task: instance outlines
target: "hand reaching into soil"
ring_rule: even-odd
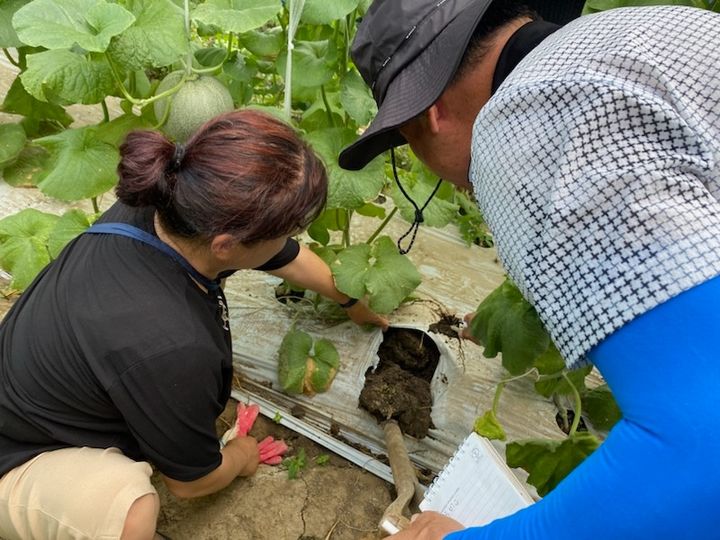
[[[413,515],[410,526],[402,531],[388,538],[395,540],[441,540],[448,534],[463,529],[463,527],[460,523],[439,513],[429,511]]]
[[[388,319],[374,312],[366,305],[364,301],[359,301],[352,306],[346,309],[346,311],[350,319],[355,323],[359,325],[369,324],[379,327],[384,331],[388,329],[389,323]]]

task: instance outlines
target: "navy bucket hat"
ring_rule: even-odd
[[[380,153],[406,142],[397,128],[429,108],[439,97],[452,79],[459,66],[474,30],[492,0],[375,0],[361,22],[351,50],[353,60],[366,83],[371,89],[378,106],[378,113],[360,138],[340,153],[339,166],[351,170],[359,170]]]

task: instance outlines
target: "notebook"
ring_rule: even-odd
[[[433,510],[449,516],[467,527],[484,525],[496,519],[512,514],[534,502],[529,493],[488,440],[472,432],[463,442],[449,462],[428,489],[420,506],[420,510]]]

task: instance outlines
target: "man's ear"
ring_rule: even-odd
[[[438,135],[441,130],[441,123],[444,119],[444,106],[439,99],[426,110],[426,119],[427,125],[432,135]]]

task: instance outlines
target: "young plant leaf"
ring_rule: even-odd
[[[114,91],[115,84],[109,64],[101,57],[96,58],[72,52],[68,50],[50,50],[27,56],[28,68],[20,76],[25,89],[37,100],[48,102],[58,102],[62,104],[72,104],[76,103],[89,104],[98,103]]]
[[[390,313],[421,283],[421,276],[410,260],[405,255],[400,255],[394,242],[388,236],[381,236],[372,245],[362,244],[354,245],[342,251],[331,266],[338,289],[351,297],[361,298],[368,294],[370,308],[379,313]]]
[[[328,464],[330,460],[330,456],[327,454],[321,454],[317,456],[316,456],[314,461],[317,465],[322,466]]]
[[[5,112],[24,116],[22,123],[26,133],[29,137],[48,134],[44,129],[49,122],[55,129],[69,126],[73,120],[61,106],[39,100],[29,94],[23,85],[19,75],[17,76],[11,86],[0,109]]]
[[[377,112],[377,106],[370,91],[356,70],[352,69],[343,76],[340,83],[340,96],[341,102],[344,108],[353,120],[360,126],[365,126],[372,120]]]
[[[86,127],[78,129],[69,129],[59,134],[39,139],[34,141],[49,151],[52,157],[49,174],[40,181],[38,186],[45,194],[64,201],[73,201],[95,197],[109,190],[116,182],[116,168],[119,158],[118,148],[97,138],[97,127]]]
[[[532,367],[536,359],[549,348],[550,339],[534,308],[523,298],[519,290],[510,280],[506,280],[503,284],[492,292],[479,306],[470,326],[472,334],[485,348],[484,355],[491,358],[502,352],[502,364],[513,375],[522,374]]]
[[[72,240],[84,232],[91,224],[87,215],[82,210],[73,209],[66,212],[58,219],[49,235],[47,245],[50,255],[53,259],[57,258],[64,247]]]
[[[584,393],[581,397],[582,401],[582,409],[583,415],[587,418],[594,428],[605,431],[609,431],[622,417],[622,413],[610,390],[607,385],[602,385]]]
[[[478,434],[492,440],[506,440],[506,434],[498,420],[493,410],[488,410],[480,417],[476,419],[473,429]]]
[[[307,465],[307,456],[304,448],[300,448],[295,456],[284,459],[282,463],[287,470],[289,479],[296,479],[301,471],[305,469]]]
[[[49,153],[39,146],[27,145],[20,153],[11,165],[5,167],[2,173],[3,180],[8,184],[15,187],[28,187],[36,185],[44,176],[48,174],[48,164],[50,157]]]
[[[20,48],[23,44],[19,39],[11,23],[14,13],[27,3],[27,0],[6,0],[0,2],[0,47],[5,48]]]
[[[16,12],[13,18],[13,25],[21,41],[32,46],[40,46],[49,49],[68,49],[77,45],[86,51],[105,52],[112,37],[122,33],[134,22],[135,16],[120,5],[100,0],[34,0]]]
[[[358,7],[360,0],[333,0],[331,3],[326,0],[306,0],[302,14],[301,21],[308,24],[318,25],[329,24],[338,19],[342,19],[354,9]]]
[[[254,30],[244,33],[238,36],[238,42],[254,55],[263,58],[276,58],[285,46],[285,36],[280,26],[264,29],[262,31]]]
[[[321,41],[299,41],[294,44],[292,63],[292,85],[315,88],[325,84],[331,79],[334,73],[333,66],[337,51],[331,48],[327,40]],[[276,64],[278,74],[285,78],[287,51],[283,50],[278,56]]]
[[[436,176],[427,174],[404,171],[398,171],[400,180],[405,190],[420,208],[422,207],[432,194],[439,180]],[[432,227],[444,227],[453,221],[457,214],[458,208],[456,204],[444,199],[435,194],[423,211],[423,224]],[[413,222],[415,215],[415,208],[409,200],[399,190],[397,183],[393,182],[390,193],[394,203],[398,207],[403,218],[409,222]]]
[[[599,439],[587,432],[580,432],[561,441],[545,440],[531,440],[515,442],[508,444],[506,450],[507,464],[511,467],[521,467],[529,473],[528,482],[537,488],[539,495],[545,496],[553,489],[600,445]]]
[[[14,162],[18,157],[25,146],[26,140],[26,135],[22,126],[18,124],[0,124],[0,169],[1,169]]]
[[[50,234],[59,217],[33,209],[25,209],[17,213],[0,220],[0,266],[14,276],[10,286],[19,290],[25,289],[42,269],[50,262],[50,255],[47,248],[47,244]]]
[[[313,343],[312,337],[307,333],[297,330],[292,330],[284,337],[279,351],[278,376],[281,386],[285,392],[293,394],[304,393],[310,395],[328,390],[340,365],[339,353],[329,340],[321,339]]]
[[[188,44],[185,32],[183,11],[169,0],[130,0],[125,3],[135,17],[135,21],[129,28],[113,39],[108,50],[113,60],[129,71],[136,70],[148,67],[161,67],[170,65],[187,53]]]
[[[337,208],[356,209],[362,207],[369,201],[376,199],[385,184],[384,164],[381,157],[376,158],[360,171],[348,171],[340,168],[337,162],[337,156],[342,149],[353,142],[357,137],[356,133],[349,129],[338,128],[316,131],[308,135],[307,139],[317,152],[322,156],[328,170],[330,181],[328,189],[328,196],[327,209],[333,209]]]
[[[204,3],[199,5],[191,14],[194,19],[206,25],[212,25],[225,32],[241,33],[261,27],[278,13],[281,8],[281,3],[276,0],[208,0]]]
[[[535,390],[541,395],[549,399],[553,394],[564,395],[572,394],[573,390],[563,375],[566,374],[578,392],[582,392],[585,388],[585,378],[592,370],[592,365],[569,371],[565,369],[565,364],[559,352],[554,344],[551,342],[546,351],[537,357],[535,361],[535,366],[541,375],[548,377],[538,381],[535,384]]]

